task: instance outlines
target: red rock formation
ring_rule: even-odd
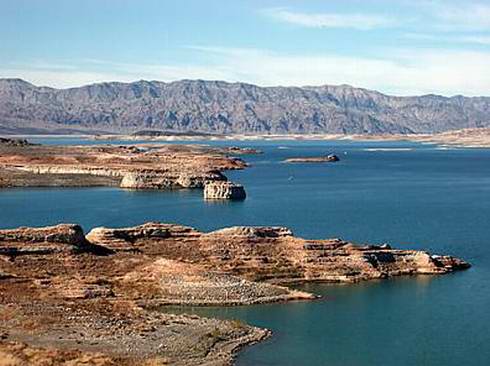
[[[60,365],[83,363],[87,365],[145,365],[174,364],[179,365],[230,364],[233,354],[239,347],[265,339],[271,332],[235,322],[156,312],[151,309],[163,305],[241,305],[265,302],[315,299],[314,295],[284,287],[288,283],[302,281],[339,281],[348,282],[416,274],[443,274],[470,267],[463,260],[447,256],[434,256],[422,251],[392,249],[388,246],[356,245],[337,239],[323,240],[307,240],[295,237],[286,227],[235,227],[204,233],[189,227],[169,224],[148,223],[137,227],[113,229],[95,228],[85,237],[79,226],[65,224],[43,228],[23,228],[0,231],[0,360],[9,360],[9,365],[39,364]]]
[[[351,282],[402,275],[421,274],[441,274],[468,267],[466,262],[452,257],[431,255],[423,251],[392,249],[388,246],[356,245],[338,239],[316,240],[307,240],[294,237],[289,229],[280,227],[238,227],[228,228],[208,233],[201,233],[194,229],[177,225],[150,223],[138,227],[119,229],[96,228],[86,236],[92,243],[112,249],[127,250],[135,250],[169,259],[202,264],[207,267],[253,280],[264,280],[274,283],[284,283],[300,281],[332,281]]]

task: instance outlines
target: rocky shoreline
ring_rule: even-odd
[[[9,365],[39,364],[139,365],[230,365],[236,351],[246,345],[256,343],[270,335],[270,331],[250,326],[237,321],[200,318],[196,316],[162,313],[155,310],[164,305],[244,305],[268,302],[317,299],[316,295],[291,289],[285,285],[297,282],[321,281],[326,282],[353,282],[397,276],[422,274],[437,275],[468,268],[469,264],[459,258],[432,255],[422,251],[392,249],[388,246],[356,245],[338,239],[310,240],[295,237],[289,229],[280,227],[233,227],[205,233],[189,227],[171,224],[148,223],[143,225],[126,228],[95,228],[85,235],[80,225],[66,224],[42,228],[22,228],[0,231],[0,359],[9,360]]]
[[[366,141],[410,141],[434,144],[451,147],[486,148],[490,147],[490,128],[468,128],[466,129],[452,130],[439,133],[425,134],[421,133],[405,134],[394,133],[378,134],[352,134],[310,133],[300,134],[296,133],[284,134],[228,134],[224,135],[218,134],[186,134],[185,132],[172,135],[142,135],[108,134],[96,135],[92,134],[64,135],[9,135],[10,137],[23,139],[31,137],[48,137],[52,138],[73,137],[83,138],[91,140],[103,141],[124,140],[137,142],[141,141],[152,142],[164,142],[185,141],[190,142],[201,141],[204,143],[207,141],[328,141],[343,140]],[[251,153],[254,153],[253,148]]]
[[[117,186],[127,189],[172,189],[203,188],[208,182],[226,182],[227,178],[222,172],[226,170],[244,169],[247,165],[241,158],[231,157],[236,155],[257,153],[257,150],[235,147],[219,148],[201,145],[159,145],[144,144],[128,146],[49,146],[33,145],[21,140],[3,139],[0,142],[0,187],[24,187],[69,186],[83,187],[98,186]]]

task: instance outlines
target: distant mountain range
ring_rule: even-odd
[[[490,127],[490,97],[467,97],[461,96],[447,97],[432,95],[405,97],[390,96],[374,91],[344,85],[338,86],[296,87],[261,87],[244,83],[231,83],[219,81],[185,80],[168,83],[153,81],[141,81],[130,83],[111,82],[66,89],[38,87],[20,79],[0,79],[0,133],[66,133],[79,132],[102,133],[131,133],[143,130],[159,130],[180,132],[268,134],[307,133],[333,133],[350,134],[433,133],[464,128]]]

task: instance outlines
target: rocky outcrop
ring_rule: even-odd
[[[72,224],[60,224],[55,226],[35,228],[24,227],[13,229],[0,230],[0,243],[9,242],[40,243],[44,242],[68,244],[78,246],[84,243],[85,239],[82,228],[78,225]]]
[[[338,86],[296,87],[261,87],[244,83],[229,83],[221,81],[186,80],[167,83],[155,81],[140,81],[132,83],[102,83],[67,89],[57,89],[35,86],[20,79],[0,79],[0,129],[10,133],[38,133],[44,131],[66,132],[81,131],[129,133],[147,129],[169,131],[177,135],[182,132],[222,134],[238,133],[257,134],[319,133],[342,134],[393,134],[432,133],[463,128],[490,127],[490,97],[447,97],[432,95],[405,97],[390,96],[375,91],[343,85]]]
[[[15,256],[29,254],[44,254],[77,249],[80,250],[87,248],[89,244],[85,239],[82,228],[78,225],[68,224],[61,224],[52,227],[36,228],[21,228],[9,230],[0,230],[0,255]]]
[[[356,245],[338,239],[316,240],[306,240],[287,235],[270,236],[252,235],[228,235],[219,231],[205,235],[201,239],[201,244],[206,255],[213,258],[214,266],[224,268],[231,273],[239,274],[249,279],[274,283],[281,283],[311,281],[344,282],[352,282],[403,275],[424,274],[441,274],[468,267],[467,263],[456,258],[444,256],[434,256],[422,251],[398,250],[386,246]],[[219,247],[212,243],[220,243]]]
[[[265,238],[284,238],[293,237],[293,233],[290,229],[283,227],[264,227],[242,226],[235,226],[221,229],[205,234],[207,238],[220,237],[231,237]]]
[[[94,186],[99,185],[118,186],[128,189],[164,189],[203,188],[207,182],[221,182],[227,180],[221,171],[233,169],[242,169],[248,165],[242,159],[226,156],[231,151],[238,153],[242,152],[240,148],[220,148],[195,145],[151,145],[129,146],[78,146],[72,147],[64,146],[19,146],[18,145],[0,145],[0,187],[27,186]],[[234,193],[238,190],[230,187],[230,192]],[[243,153],[251,153],[246,148]]]
[[[125,251],[133,250],[172,260],[184,261],[202,265],[209,269],[219,269],[225,273],[256,281],[266,281],[272,283],[284,283],[308,281],[352,282],[403,275],[426,274],[441,274],[469,267],[467,263],[455,257],[431,255],[423,251],[397,250],[385,245],[357,245],[337,239],[309,240],[294,237],[289,229],[280,227],[235,227],[223,229],[208,233],[202,233],[194,229],[184,226],[154,223],[150,223],[133,228],[115,229],[101,228],[92,230],[86,237],[93,243],[112,249]]]
[[[170,176],[166,174],[160,174],[152,172],[130,172],[124,174],[120,184],[120,188],[137,189],[167,189],[190,188],[203,188],[206,181],[222,181],[226,180],[226,177],[218,171],[212,171],[202,174],[184,173],[177,176]]]
[[[232,200],[244,200],[246,197],[246,193],[244,188],[242,185],[234,183],[227,181],[208,181],[204,187],[204,198],[207,200],[219,200],[223,199]]]
[[[190,227],[178,225],[157,223],[150,222],[139,226],[127,228],[109,228],[101,227],[92,229],[86,236],[87,240],[92,243],[96,243],[112,250],[123,251],[134,251],[142,248],[147,247],[148,241],[157,241],[165,239],[175,239],[177,240],[184,239],[188,240],[194,237],[199,237],[201,233]]]

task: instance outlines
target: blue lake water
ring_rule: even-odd
[[[296,235],[312,238],[339,237],[357,242],[388,243],[401,248],[426,249],[436,253],[460,256],[474,264],[470,270],[446,276],[406,278],[348,286],[308,284],[302,288],[324,295],[321,301],[228,308],[184,309],[202,315],[241,319],[252,324],[273,329],[274,335],[270,340],[244,350],[237,359],[240,365],[489,365],[490,358],[490,150],[474,149],[441,150],[436,147],[405,142],[296,141],[270,142],[249,142],[212,142],[217,145],[236,145],[258,147],[264,154],[243,156],[253,166],[243,171],[226,172],[228,177],[245,185],[248,196],[244,202],[209,203],[202,200],[202,192],[198,190],[167,192],[145,191],[138,192],[109,188],[74,189],[10,189],[0,191],[0,227],[39,226],[65,222],[80,223],[87,230],[96,226],[128,226],[150,221],[175,222],[207,230],[233,225],[278,225],[291,227]],[[342,160],[334,164],[289,164],[281,162],[288,157],[316,155],[334,151]],[[39,142],[64,144],[93,143],[74,139],[47,139]]]

